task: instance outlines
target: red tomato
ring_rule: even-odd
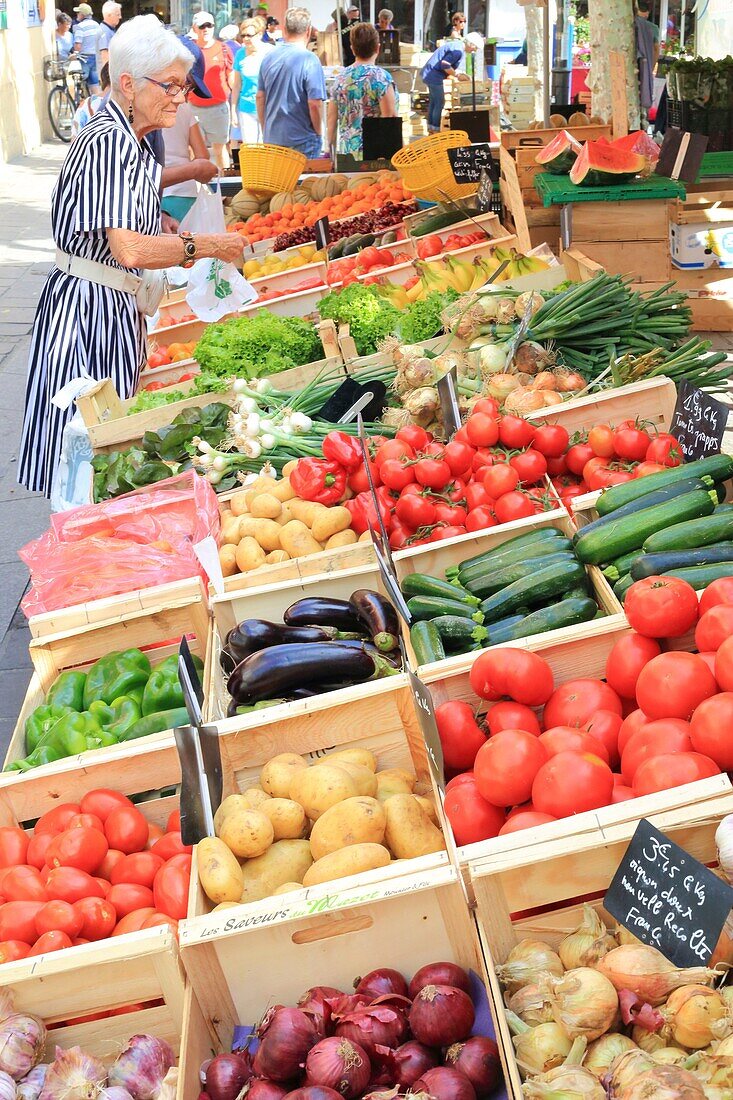
[[[543,454],[533,448],[529,448],[521,454],[513,456],[510,460],[510,464],[518,474],[521,484],[526,485],[536,484],[542,480],[547,472],[547,463]]]
[[[454,538],[466,533],[466,526],[441,526],[436,527],[432,532],[429,541],[434,542],[450,539]]]
[[[405,465],[400,461],[396,459],[388,459],[383,462],[380,468],[382,482],[388,489],[399,492],[415,480],[413,468]]]
[[[621,784],[619,784],[614,786],[611,799],[611,804],[618,804],[625,801],[633,799],[635,797],[633,789]]]
[[[18,940],[32,945],[36,942],[37,934],[35,923],[36,915],[45,903],[38,901],[9,901],[0,906],[0,942],[11,940]]]
[[[112,871],[110,880],[113,885],[128,883],[140,885],[146,887],[152,887],[155,876],[165,862],[159,855],[151,851],[147,851],[123,856],[121,860],[117,861]]]
[[[30,950],[30,944],[17,939],[0,942],[0,965],[6,962],[15,961],[27,957]]]
[[[513,491],[502,495],[495,503],[494,511],[500,524],[531,516],[535,513],[534,505],[527,495],[519,491]]]
[[[396,433],[395,438],[405,443],[412,448],[415,453],[421,451],[432,439],[432,435],[419,425],[410,424],[399,429]]]
[[[613,457],[615,453],[614,438],[614,432],[609,425],[595,425],[588,433],[588,443],[595,455],[604,458],[609,458]]]
[[[406,459],[410,460],[415,458],[415,452],[411,446],[402,439],[395,438],[387,441],[380,445],[376,453],[374,462],[380,468],[384,461],[391,459]]]
[[[475,453],[474,449],[470,444],[461,442],[454,439],[445,446],[444,457],[450,468],[453,475],[459,476],[470,470]]]
[[[190,877],[190,872],[188,868],[172,861],[162,868],[156,876],[153,889],[155,908],[159,911],[178,920],[185,918],[187,913],[187,905]]]
[[[727,639],[719,648],[715,654],[714,667],[714,672],[715,678],[720,688],[724,691],[733,691],[733,639]]]
[[[446,791],[451,790],[460,785],[468,783],[475,785],[475,777],[472,771],[467,772],[463,772],[450,779],[446,786]]]
[[[420,484],[433,490],[440,491],[451,481],[452,474],[448,463],[439,459],[429,458],[422,458],[413,466],[415,480]]]
[[[348,485],[355,493],[366,492],[370,491],[369,482],[366,467],[362,466],[350,474],[348,480]],[[370,461],[369,468],[375,488],[381,485],[381,478],[378,467],[374,462]]]
[[[661,648],[655,640],[636,633],[632,633],[621,638],[612,646],[606,662],[605,675],[608,683],[618,695],[628,699],[634,699],[637,679],[643,667],[661,652]]]
[[[731,736],[731,721],[733,717],[733,692],[724,691],[702,702],[695,710],[691,719],[691,738],[693,750],[712,759],[722,771],[733,770],[733,740]]]
[[[175,810],[170,813],[166,823],[165,829],[166,833],[173,832],[180,832],[181,828],[180,816],[180,810]]]
[[[583,479],[587,484],[590,490],[594,491],[606,487],[606,473],[609,468],[611,459],[597,456],[590,459],[583,469],[582,474]]]
[[[570,447],[566,455],[566,462],[569,471],[577,476],[581,476],[586,465],[594,456],[594,452],[591,446],[587,443],[578,443]]]
[[[509,807],[525,802],[529,798],[535,776],[548,757],[547,749],[536,736],[523,730],[505,730],[489,739],[477,754],[474,766],[477,787],[482,797],[492,804],[501,807]]]
[[[435,505],[436,517],[436,522],[442,524],[464,526],[467,518],[467,513],[465,509],[457,505],[450,505],[444,502],[440,502]]]
[[[721,604],[728,605],[733,605],[733,577],[722,577],[713,581],[701,594],[699,608],[699,612],[701,616],[713,607]]]
[[[537,430],[535,426],[521,417],[512,415],[504,415],[499,422],[499,440],[503,446],[515,450],[524,449],[530,445]]]
[[[647,433],[631,425],[627,425],[616,429],[614,436],[614,449],[617,456],[627,461],[640,462],[645,459],[650,440]]]
[[[104,890],[97,880],[83,870],[71,867],[58,867],[51,870],[46,881],[46,890],[50,900],[58,899],[68,901],[72,903],[86,897],[104,897]]]
[[[486,491],[482,483],[473,482],[467,486],[466,493],[466,503],[469,511],[481,507],[489,506],[493,505],[493,500]]]
[[[29,844],[29,836],[20,827],[14,826],[0,827],[0,868],[26,864],[26,860]]]
[[[103,824],[100,818],[93,814],[84,813],[80,813],[71,818],[67,826],[67,829],[84,827],[91,828],[103,831]]]
[[[683,461],[683,455],[678,442],[675,437],[666,433],[662,433],[650,443],[645,456],[646,461],[658,463],[664,467],[676,467],[681,465]]]
[[[155,914],[156,910],[152,907],[146,907],[134,911],[119,920],[112,933],[112,937],[116,937],[130,932],[139,931],[147,919]]]
[[[520,729],[539,737],[541,731],[538,719],[534,711],[529,707],[522,704],[510,701],[496,702],[489,710],[486,717],[490,734],[494,735],[507,729]]]
[[[497,525],[497,520],[490,506],[487,505],[474,508],[467,516],[465,525],[467,531],[477,531],[486,529],[491,527]]]
[[[639,478],[662,472],[667,468],[659,463],[648,461],[644,461],[637,466],[634,471],[634,477]]]
[[[192,865],[192,855],[188,853],[179,853],[170,858],[166,863],[166,866],[171,867],[183,867],[190,873]]]
[[[165,835],[163,829],[158,825],[154,823],[149,823],[149,829],[148,838],[146,846],[146,850],[149,850],[157,840],[161,839]]]
[[[480,412],[492,416],[497,416],[500,408],[498,401],[493,398],[482,397],[473,405],[473,412]]]
[[[36,930],[39,937],[50,931],[63,931],[71,940],[81,934],[83,923],[82,914],[70,903],[60,900],[53,900],[44,904],[35,917]]]
[[[622,754],[630,738],[644,726],[649,723],[650,719],[640,708],[631,712],[623,721],[619,731],[618,742],[618,752]]]
[[[34,835],[38,836],[42,833],[49,832],[55,835],[66,830],[68,824],[80,811],[80,806],[76,804],[62,804],[46,812],[39,818],[34,827]]]
[[[557,457],[547,457],[547,468],[548,476],[555,478],[569,476],[568,473],[567,463],[565,453]]]
[[[602,709],[595,713],[592,719],[582,727],[604,745],[607,753],[610,765],[614,767],[618,765],[620,759],[618,745],[619,733],[622,726],[622,717],[613,711]]]
[[[466,421],[465,425],[468,441],[472,447],[492,447],[499,441],[499,422],[495,417],[485,413],[477,412],[472,412]]]
[[[401,496],[396,503],[395,512],[398,519],[408,528],[413,531],[422,526],[429,526],[433,524],[436,518],[435,507],[431,501],[421,496],[411,494]]]
[[[498,835],[504,835],[551,822],[557,820],[553,816],[535,811],[523,811],[509,815],[506,823],[500,830]]]
[[[25,901],[44,902],[48,899],[46,889],[38,869],[30,866],[19,865],[8,870],[2,881],[2,892],[7,901]]]
[[[692,751],[693,747],[690,736],[690,724],[680,719],[662,719],[648,724],[630,738],[623,752],[621,766],[622,776],[626,785],[631,786],[637,769],[646,760],[657,755]]]
[[[29,953],[29,957],[41,955],[64,949],[73,946],[71,938],[64,932],[59,930],[53,930],[45,933],[39,937]]]
[[[81,800],[81,812],[94,814],[104,822],[112,811],[120,807],[133,805],[129,798],[121,792],[105,788],[100,788],[88,792]]]
[[[457,771],[471,769],[478,750],[486,743],[486,736],[476,723],[473,708],[467,703],[457,700],[450,700],[439,705],[435,710],[436,720],[446,767]]]
[[[609,755],[604,744],[585,730],[567,726],[558,726],[547,729],[540,737],[539,741],[544,747],[549,758],[563,752],[591,753],[609,763]]]
[[[444,808],[457,845],[461,846],[474,843],[497,836],[505,821],[505,814],[503,810],[488,803],[480,794],[475,782],[462,782],[446,792]]]
[[[666,576],[645,578],[632,584],[625,596],[624,609],[630,624],[637,632],[647,637],[660,638],[678,637],[684,634],[694,626],[698,618],[698,596],[692,586],[682,579]]]
[[[36,835],[35,833],[31,836],[26,857],[27,863],[39,869],[43,868],[46,862],[46,855],[48,848],[54,839],[54,834],[49,832]]]
[[[661,654],[646,665],[638,677],[636,695],[639,706],[650,719],[667,718],[689,719],[699,704],[717,692],[717,683],[707,664],[696,655],[683,652],[667,652]]]
[[[537,427],[532,443],[533,447],[547,458],[557,459],[564,456],[569,444],[569,434],[565,428],[557,424],[550,424]]]
[[[545,705],[543,716],[543,724],[545,728],[562,725],[581,727],[591,720],[596,711],[604,709],[622,716],[623,710],[621,701],[616,693],[609,685],[598,679],[580,678],[569,681],[557,688]]]
[[[47,864],[51,867],[71,866],[92,874],[99,868],[109,848],[105,835],[97,829],[84,826],[67,830],[55,837],[47,852]]]
[[[129,883],[112,886],[105,900],[115,909],[118,920],[130,913],[153,905],[153,891],[148,887]]]
[[[98,869],[98,876],[108,880],[111,879],[112,872],[117,863],[125,857],[125,853],[112,848],[110,848],[103,860]]]
[[[128,854],[141,851],[145,848],[148,836],[148,822],[136,807],[131,806],[114,809],[105,821],[105,833],[109,846]]]
[[[483,475],[481,481],[490,499],[495,500],[503,495],[516,489],[519,483],[519,473],[509,463],[501,462],[484,468]]]
[[[634,778],[633,788],[634,795],[638,797],[690,783],[719,774],[719,769],[715,762],[706,756],[693,752],[672,754],[661,754],[646,760],[638,769]]]
[[[165,914],[156,912],[145,920],[141,927],[144,929],[161,926],[169,926],[174,933],[177,933],[178,925],[178,921]]]
[[[711,608],[703,614],[697,624],[695,631],[695,643],[698,650],[710,652],[715,651],[729,638],[733,636],[733,606],[721,604]]]
[[[81,916],[82,924],[80,931],[81,936],[90,941],[95,941],[107,938],[111,935],[117,921],[117,916],[114,907],[105,899],[97,897],[86,897],[74,902],[74,909]]]
[[[594,754],[571,752],[560,753],[550,758],[538,771],[532,787],[532,801],[537,811],[560,818],[602,807],[610,803],[613,790],[613,775],[607,764]]]
[[[554,684],[552,671],[546,661],[537,654],[509,647],[498,647],[481,652],[471,667],[470,680],[472,690],[481,698],[496,702],[506,695],[514,701],[530,706],[539,706],[546,702],[552,693]]]

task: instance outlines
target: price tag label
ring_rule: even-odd
[[[728,408],[719,401],[684,380],[679,383],[677,400],[672,420],[670,431],[679,442],[681,450],[686,461],[692,461],[720,452],[728,417]]]
[[[493,163],[493,159],[489,143],[485,142],[447,150],[454,178],[457,183],[479,183],[482,169],[491,175]]]
[[[712,955],[726,920],[733,906],[733,889],[643,818],[639,824],[603,901],[604,908],[641,941],[656,948],[678,968],[705,965]]]
[[[314,226],[315,238],[318,250],[326,250],[330,242],[330,225],[328,216],[324,216],[317,220]]]
[[[429,761],[439,788],[443,793],[445,788],[443,752],[440,740],[432,697],[429,690],[409,668],[408,675],[416,709],[418,719],[426,746]]]
[[[479,183],[477,195],[477,205],[480,212],[485,213],[490,210],[493,191],[493,182],[487,170],[482,167],[479,177]]]

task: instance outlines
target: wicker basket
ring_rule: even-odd
[[[411,192],[418,198],[436,202],[446,199],[462,198],[476,193],[477,187],[476,183],[456,184],[447,151],[451,148],[465,147],[471,144],[468,134],[460,130],[450,130],[422,138],[396,152],[391,162]]]
[[[303,154],[288,148],[267,144],[241,145],[239,151],[239,163],[243,189],[255,192],[275,193],[292,191],[307,162],[307,158]]]
[[[43,74],[44,80],[50,83],[57,83],[64,79],[65,67],[57,56],[47,56],[43,58]]]

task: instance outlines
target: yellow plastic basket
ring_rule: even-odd
[[[476,184],[457,184],[454,178],[447,150],[470,145],[470,138],[466,132],[458,130],[447,130],[418,140],[395,153],[391,162],[411,192],[418,198],[430,201],[440,202],[446,198],[459,199],[476,193]]]
[[[307,163],[305,155],[285,147],[267,144],[242,145],[239,150],[239,159],[242,187],[247,190],[272,193],[287,192],[293,190]]]

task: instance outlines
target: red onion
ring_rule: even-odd
[[[308,1052],[317,1040],[317,1032],[312,1020],[300,1009],[280,1006],[268,1012],[256,1032],[261,1041],[254,1059],[254,1071],[257,1076],[277,1081],[290,1081],[299,1076]]]
[[[467,1077],[473,1086],[478,1100],[488,1096],[496,1087],[500,1078],[500,1066],[497,1043],[489,1037],[475,1036],[470,1038],[464,1043],[455,1044],[448,1049],[445,1057],[446,1065],[458,1069]]]
[[[331,1010],[332,1018],[337,1020],[342,1017],[357,1010],[357,1009],[368,1006],[371,1002],[371,998],[363,994],[358,994],[342,994],[333,998],[329,998],[329,1006]]]
[[[324,1037],[329,1034],[331,1018],[331,1001],[346,996],[341,991],[333,987],[325,986],[315,986],[306,991],[298,1001],[298,1007],[308,1015],[314,1023],[319,1037]]]
[[[135,1100],[147,1100],[158,1095],[160,1086],[168,1071],[177,1062],[172,1049],[168,1043],[154,1036],[143,1034],[138,1034],[131,1037],[126,1047],[109,1070],[107,1085],[118,1085],[126,1088]]]
[[[246,1095],[247,1100],[283,1100],[288,1090],[280,1085],[265,1079],[259,1078],[254,1078],[249,1081],[247,1088]]]
[[[312,1085],[307,1085],[292,1091],[286,1094],[286,1100],[342,1100],[341,1095],[332,1088]]]
[[[363,977],[355,980],[354,985],[356,992],[365,994],[373,998],[386,994],[394,993],[406,997],[408,989],[406,980],[398,971],[388,968],[374,969]]]
[[[424,985],[446,985],[458,988],[470,995],[471,990],[469,975],[464,969],[451,962],[438,962],[425,965],[416,972],[409,985],[408,995],[413,1001]]]
[[[429,1070],[415,1083],[413,1094],[426,1094],[434,1100],[476,1100],[476,1095],[473,1085],[463,1073],[456,1069],[445,1067],[438,1067]]]
[[[392,1052],[395,1070],[394,1083],[402,1088],[411,1088],[429,1069],[437,1067],[441,1061],[437,1053],[416,1040],[410,1040],[402,1045]]]
[[[347,1100],[352,1100],[364,1091],[368,1084],[371,1076],[371,1067],[368,1054],[358,1043],[352,1043],[348,1039],[333,1036],[322,1040],[311,1049],[306,1061],[307,1083],[334,1089]]]
[[[445,1047],[468,1038],[475,1019],[475,1014],[471,998],[462,990],[455,987],[440,985],[427,985],[422,988],[414,1001],[409,1017],[409,1022],[414,1038],[428,1046]]]
[[[206,1072],[205,1087],[212,1100],[235,1100],[248,1080],[252,1077],[252,1070],[247,1060],[236,1054],[224,1054],[218,1055],[211,1060]]]
[[[368,1006],[341,1018],[335,1030],[335,1035],[346,1038],[361,1045],[367,1053],[369,1058],[373,1058],[376,1046],[396,1047],[406,1035],[407,1025],[403,1014],[387,1006]]]

